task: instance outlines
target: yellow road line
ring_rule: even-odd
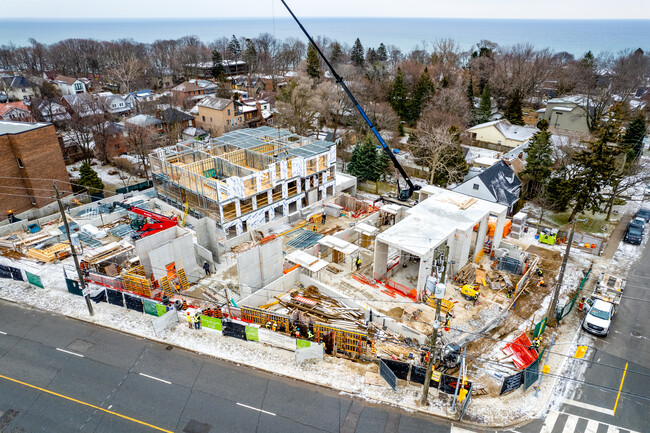
[[[133,422],[139,424],[149,427],[156,430],[168,433],[173,433],[172,431],[164,429],[130,417],[90,404],[64,395],[17,380],[6,376],[0,375],[0,378],[32,388],[40,391],[46,393],[83,405],[108,413],[113,415]]]
[[[617,396],[615,403],[615,406],[614,406],[612,415],[616,415],[615,414],[620,396],[623,384],[625,379],[626,373],[628,367],[628,363],[626,363],[626,364],[622,378],[620,384]]]

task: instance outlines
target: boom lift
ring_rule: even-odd
[[[131,205],[118,202],[114,202],[114,207],[119,206],[127,210],[143,217],[142,219],[139,218],[131,222],[131,227],[137,231],[133,236],[133,239],[140,239],[177,225],[177,218],[173,217],[169,217],[150,211],[136,207]],[[149,222],[150,220],[154,222]]]
[[[336,81],[343,89],[380,143],[384,151],[386,152],[397,169],[406,182],[408,187],[400,190],[399,191],[398,200],[405,201],[409,200],[414,192],[420,189],[420,185],[414,185],[410,178],[393,153],[379,133],[372,122],[368,117],[339,74],[335,70],[313,39],[284,0],[281,0],[283,4],[323,60],[327,65]],[[399,181],[398,188],[399,189]]]

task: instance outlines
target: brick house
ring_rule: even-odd
[[[244,115],[236,108],[233,100],[209,96],[204,98],[197,104],[198,112],[196,119],[196,126],[206,131],[212,136],[219,136],[223,133],[246,126],[244,120]]]
[[[188,100],[205,94],[205,89],[194,83],[186,81],[170,89],[172,93],[174,102],[179,105],[183,104],[184,102]]]
[[[48,123],[28,123],[22,122],[0,121],[0,185],[3,191],[11,191],[11,195],[7,193],[0,194],[0,215],[5,215],[11,210],[16,214],[32,209],[41,207],[53,202],[52,193],[46,192],[52,189],[52,181],[58,180],[57,186],[61,192],[71,192],[71,189],[58,138],[53,125]]]

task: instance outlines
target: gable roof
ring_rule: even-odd
[[[202,90],[202,87],[199,86],[191,82],[187,81],[184,82],[176,86],[171,89],[173,91],[183,92],[198,91]]]
[[[30,112],[29,111],[23,102],[12,102],[10,103],[0,104],[0,117],[2,117],[14,109],[22,110],[28,112]]]
[[[160,112],[160,117],[164,123],[171,124],[183,122],[195,119],[194,117],[184,112],[170,107]]]
[[[208,96],[200,100],[196,106],[209,108],[218,110],[223,111],[229,104],[233,102],[232,100],[210,96]]]
[[[64,82],[65,84],[70,85],[79,80],[77,78],[69,77],[61,75],[57,75],[54,81]]]
[[[530,138],[538,129],[534,127],[514,125],[505,119],[502,119],[480,124],[470,128],[466,131],[473,131],[487,127],[494,126],[506,139],[524,142]]]
[[[124,120],[128,123],[132,125],[145,127],[158,125],[163,123],[161,120],[155,117],[144,114],[139,114]]]
[[[499,162],[486,169],[476,177],[480,178],[489,191],[495,198],[498,203],[512,205],[519,199],[519,195],[516,190],[521,187],[521,182],[511,167],[503,161]]]
[[[8,87],[18,88],[22,88],[33,87],[33,84],[23,76],[14,76],[12,77],[4,77],[3,80]]]

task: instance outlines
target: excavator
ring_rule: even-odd
[[[420,189],[420,186],[413,183],[387,144],[345,83],[342,78],[337,72],[302,24],[284,0],[280,0],[296,22],[302,31],[328,67],[336,81],[342,88],[345,92],[381,145],[383,149],[387,154],[407,184],[406,188],[400,189],[398,180],[398,187],[399,193],[397,197],[399,201],[405,202],[409,200],[415,191]]]
[[[178,222],[176,217],[169,217],[131,205],[119,202],[113,202],[113,208],[119,206],[142,217],[131,221],[131,228],[137,231],[131,236],[135,240],[151,235],[166,229],[176,226]]]

